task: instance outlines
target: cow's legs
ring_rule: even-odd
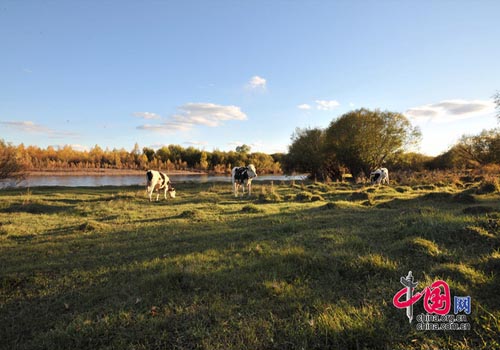
[[[153,193],[155,190],[154,188],[150,187],[149,186],[147,191],[148,193],[149,201],[152,202],[153,200]]]

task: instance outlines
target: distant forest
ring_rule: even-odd
[[[156,150],[146,147],[142,148],[136,143],[131,152],[124,149],[104,149],[96,145],[88,151],[78,151],[67,145],[63,147],[56,147],[50,146],[44,149],[36,146],[26,146],[22,144],[15,146],[7,144],[0,140],[0,147],[4,152],[8,150],[11,158],[15,157],[18,163],[22,164],[24,169],[31,170],[54,170],[69,169],[73,170],[96,169],[161,169],[166,171],[179,170],[186,170],[205,171],[217,173],[230,173],[233,166],[241,166],[253,163],[260,173],[281,173],[281,161],[284,154],[276,154],[270,155],[259,152],[252,152],[248,145],[237,146],[235,151],[225,151],[215,150],[210,152],[191,147],[185,148],[179,145],[171,145],[162,147]]]

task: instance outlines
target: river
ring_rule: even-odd
[[[45,176],[31,176],[17,184],[12,180],[6,180],[0,181],[0,188],[6,188],[19,187],[24,188],[29,187],[52,186],[79,187],[119,186],[146,185],[146,180],[145,176],[133,175],[86,175],[64,176]],[[230,182],[232,177],[221,175],[169,175],[172,183],[191,182],[199,183],[218,182]],[[289,181],[293,180],[298,181],[305,179],[306,175],[294,175],[290,176],[282,175],[262,175],[254,179],[254,181]]]

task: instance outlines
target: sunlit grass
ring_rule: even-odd
[[[499,298],[500,194],[488,191],[467,193],[473,198],[456,198],[464,190],[448,185],[381,186],[311,183],[254,184],[253,197],[234,198],[228,184],[178,184],[176,200],[149,202],[142,187],[70,188],[35,188],[28,190],[3,190],[0,194],[0,349],[92,349],[105,348],[144,349],[161,348],[250,349],[279,348],[298,349],[323,348],[360,349],[495,348],[500,312]],[[409,324],[404,312],[392,307],[392,297],[402,287],[398,280],[411,270],[422,287],[441,277],[450,283],[452,293],[472,296],[472,332],[418,332]]]

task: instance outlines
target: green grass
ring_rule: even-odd
[[[500,193],[484,191],[460,197],[461,189],[451,186],[377,187],[312,183],[292,186],[284,184],[254,184],[252,198],[233,198],[229,184],[178,184],[176,199],[149,203],[142,187],[66,188],[34,188],[30,190],[4,190],[0,192],[0,349],[408,349],[499,349],[500,317]],[[392,306],[392,296],[403,287],[398,280],[412,270],[420,288],[442,278],[450,284],[452,295],[472,296],[471,331],[418,331],[408,323],[405,312]],[[415,315],[423,312],[421,300],[415,307]]]

